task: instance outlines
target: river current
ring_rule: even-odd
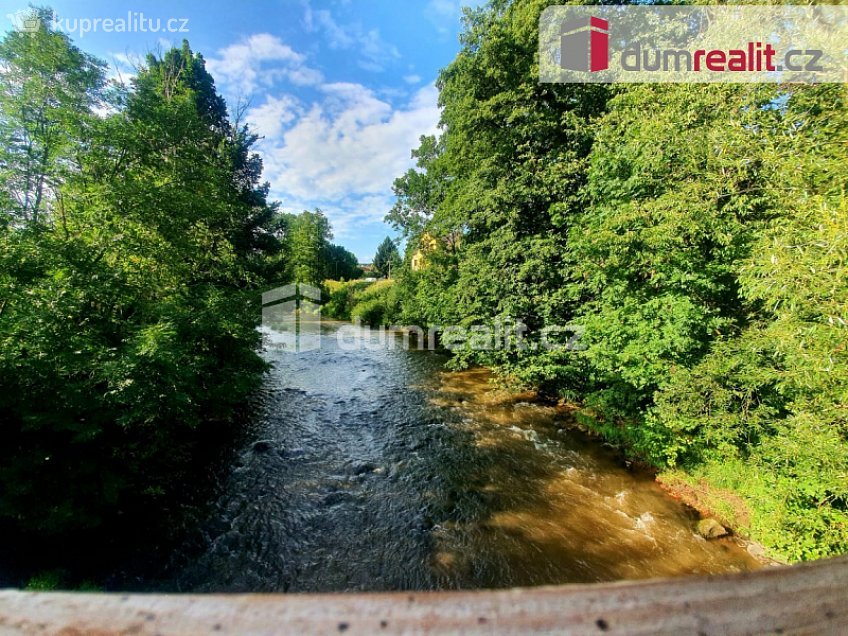
[[[364,329],[358,346],[338,342],[339,324],[323,325],[319,348],[295,353],[269,346],[265,354],[273,366],[249,432],[199,525],[170,557],[170,573],[160,589],[187,592],[302,592],[492,588],[714,573],[755,569],[759,564],[733,538],[705,541],[694,530],[696,516],[659,488],[650,475],[628,471],[619,457],[576,429],[567,411],[536,401],[531,394],[514,394],[495,388],[487,371],[446,372],[445,357],[432,351],[405,351],[399,336],[380,337]]]

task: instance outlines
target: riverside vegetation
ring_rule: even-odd
[[[454,365],[482,365],[558,399],[579,403],[582,423],[661,471],[659,477],[740,531],[756,537],[776,556],[795,561],[848,552],[848,117],[846,85],[547,85],[538,83],[537,21],[548,0],[496,1],[466,13],[461,53],[439,76],[442,135],[423,139],[414,154],[418,166],[396,181],[397,204],[387,217],[414,246],[439,238],[424,270],[403,272],[397,284],[398,311],[390,320],[411,324],[486,324],[500,317],[522,320],[535,333],[547,326],[583,324],[585,351],[455,351]]]
[[[258,385],[266,366],[258,354],[259,291],[287,280],[356,274],[356,257],[331,242],[329,223],[320,211],[286,215],[267,199],[269,185],[261,182],[262,160],[251,150],[257,139],[242,122],[231,119],[202,58],[185,43],[159,57],[150,55],[129,86],[106,81],[104,64],[75,47],[66,35],[51,28],[53,13],[36,8],[37,32],[9,32],[0,43],[0,356],[0,530],[6,538],[0,556],[15,561],[19,556],[64,564],[72,555],[61,547],[88,538],[86,546],[177,527],[199,463],[210,459],[204,449],[229,438],[235,414]],[[62,580],[51,572],[44,580]]]
[[[848,265],[848,120],[845,85],[542,85],[537,82],[536,37],[543,0],[495,0],[466,14],[461,52],[439,77],[442,135],[422,138],[414,168],[396,181],[397,204],[387,217],[406,239],[407,255],[400,265],[385,245],[386,282],[327,282],[327,314],[372,324],[471,325],[519,319],[535,334],[548,325],[583,324],[586,350],[453,351],[453,366],[488,365],[506,380],[578,406],[582,423],[660,471],[660,477],[786,560],[812,559],[848,551]],[[259,291],[292,280],[314,283],[360,276],[354,256],[332,243],[330,224],[320,211],[286,215],[270,202],[252,132],[226,109],[202,60],[187,44],[147,61],[128,87],[106,82],[104,65],[49,28],[50,10],[37,9],[45,26],[34,33],[9,33],[0,44],[0,410],[0,525],[6,535],[44,539],[96,533],[143,518],[168,526],[180,514],[184,479],[210,431],[233,428],[233,415],[257,387],[265,366],[258,354]],[[423,267],[411,268],[412,253],[436,239]]]

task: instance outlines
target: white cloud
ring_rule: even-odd
[[[255,132],[264,137],[274,138],[281,135],[285,125],[293,121],[299,112],[298,102],[292,97],[285,95],[279,98],[274,97],[269,95],[263,105],[248,110],[246,114],[246,120]]]
[[[332,222],[334,234],[334,240],[341,241],[347,240],[361,236],[366,226],[372,226],[372,232],[378,235],[387,231],[378,229],[383,222],[384,217],[394,203],[394,198],[389,195],[369,195],[356,199],[351,199],[333,204],[326,205],[322,208]],[[369,262],[373,257],[373,253],[357,253],[358,258],[363,262]]]
[[[322,73],[315,69],[305,66],[288,69],[286,74],[289,80],[294,84],[300,86],[313,86],[322,82],[324,78]]]
[[[331,13],[327,10],[314,10],[307,4],[305,8],[305,12],[304,19],[307,30],[311,32],[323,31],[328,39],[328,44],[333,48],[339,48],[343,49],[352,47],[356,43],[356,39],[350,29],[342,28],[332,17]]]
[[[311,67],[305,57],[271,34],[255,34],[222,49],[206,63],[225,95],[231,98],[254,94],[258,102],[245,112],[245,121],[263,138],[256,146],[264,161],[264,176],[272,185],[271,195],[288,211],[323,208],[333,226],[336,240],[362,238],[363,232],[384,234],[383,218],[393,204],[392,182],[413,164],[409,151],[418,146],[420,135],[436,134],[440,113],[437,103],[438,92],[433,84],[421,86],[422,77],[409,73],[402,86],[374,89],[355,82],[326,82],[321,73]],[[307,10],[307,27],[324,35],[329,47],[359,52],[361,66],[400,56],[396,48],[382,41],[377,30],[366,31],[358,25],[339,25],[328,12]],[[297,88],[304,84],[311,86],[307,92]]]
[[[317,195],[327,199],[388,192],[394,179],[405,171],[410,162],[410,149],[417,147],[419,135],[435,133],[439,116],[436,88],[431,85],[419,90],[406,107],[397,109],[377,98],[371,90],[361,85],[337,83],[320,87],[326,98],[315,104],[277,139],[264,141],[261,148],[266,159],[266,174],[276,191],[301,199],[313,198]]]
[[[352,201],[347,205],[342,204],[336,222],[338,236],[349,236],[355,234],[357,229],[361,224],[382,222],[386,214],[394,203],[394,197],[388,194],[380,194],[376,195],[367,195]]]
[[[139,69],[144,65],[144,61],[140,56],[124,53],[113,53],[109,56],[106,76],[107,80],[113,81],[119,84],[129,84],[136,76]]]
[[[400,53],[397,47],[383,40],[378,29],[364,29],[360,23],[354,23],[342,25],[337,22],[328,10],[313,10],[307,2],[305,9],[304,23],[309,32],[322,32],[327,39],[327,43],[332,49],[343,50],[356,50],[359,54],[359,65],[364,69],[377,72],[384,70],[387,64],[400,58]]]
[[[337,237],[349,236],[358,225],[380,221],[392,205],[391,187],[394,180],[412,165],[410,150],[418,146],[420,135],[436,133],[439,114],[437,103],[437,89],[431,84],[417,91],[407,104],[399,109],[378,98],[372,90],[355,83],[334,83],[321,86],[322,98],[300,113],[288,98],[272,98],[248,114],[248,119],[267,137],[257,146],[265,162],[265,178],[272,183],[272,194],[281,200],[287,210],[318,207],[324,209],[333,224]]]
[[[441,35],[445,36],[453,31],[458,24],[462,15],[462,7],[477,7],[483,4],[483,0],[430,0],[426,7],[424,12],[427,17],[433,24]]]
[[[324,79],[319,71],[308,66],[304,56],[285,44],[276,36],[266,33],[252,35],[240,42],[219,50],[217,56],[207,58],[207,67],[216,79],[230,89],[243,94],[251,94],[261,85],[270,86],[282,79],[287,79],[296,85],[316,85]]]

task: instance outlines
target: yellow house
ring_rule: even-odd
[[[462,235],[459,231],[450,231],[445,237],[438,239],[426,232],[421,237],[418,242],[419,246],[413,254],[410,263],[411,267],[413,271],[419,271],[427,267],[427,254],[436,251],[437,249],[444,248],[450,253],[456,253],[461,243]]]
[[[411,261],[411,267],[413,271],[420,271],[426,267],[426,253],[431,252],[436,250],[438,246],[438,241],[428,233],[424,233],[419,241],[419,247],[413,254]]]

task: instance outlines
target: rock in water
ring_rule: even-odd
[[[355,464],[352,468],[354,475],[361,475],[370,472],[374,471],[377,467],[377,465],[369,462]]]
[[[717,521],[711,518],[699,520],[697,527],[697,531],[704,539],[713,539],[728,535],[728,530]]]
[[[266,453],[270,451],[274,446],[274,442],[271,440],[262,440],[254,443],[252,449],[254,453]]]

